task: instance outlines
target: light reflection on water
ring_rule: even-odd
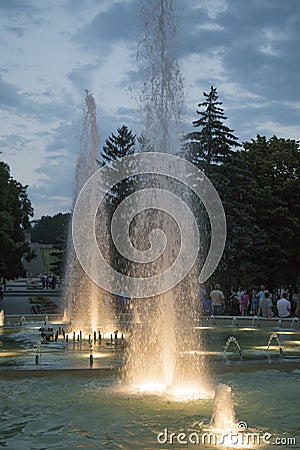
[[[142,394],[138,395],[131,395],[120,388],[120,383],[114,376],[94,379],[58,375],[36,379],[10,380],[0,380],[1,404],[0,445],[14,450],[33,449],[69,449],[76,448],[137,450],[163,448],[157,443],[156,436],[167,427],[171,432],[190,431],[202,432],[200,423],[208,424],[212,413],[212,399],[177,402],[171,401],[169,397]],[[298,403],[300,384],[299,369],[289,373],[274,371],[220,375],[213,378],[214,387],[220,382],[232,387],[237,419],[245,421],[252,429],[262,429],[275,435],[292,437],[296,435],[300,418]],[[183,446],[169,445],[169,447],[179,449]],[[184,448],[195,448],[195,445],[185,445]]]

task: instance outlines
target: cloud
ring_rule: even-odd
[[[15,108],[20,106],[23,102],[22,94],[21,96],[20,94],[20,90],[18,87],[11,83],[7,82],[3,80],[1,74],[0,76],[0,108],[7,107],[11,107]]]
[[[91,22],[91,23],[83,27],[75,34],[74,39],[76,42],[88,49],[96,50],[98,54],[105,54],[109,52],[109,48],[111,44],[119,42],[136,43],[138,28],[138,19],[136,2],[123,2],[112,3],[110,8],[97,14]]]
[[[72,203],[73,181],[80,132],[79,111],[82,116],[84,89],[89,89],[95,94],[102,147],[106,138],[124,124],[139,136],[139,92],[144,79],[146,62],[136,62],[136,52],[142,36],[139,0],[65,0],[51,4],[28,0],[1,0],[0,6],[2,30],[1,41],[3,76],[0,80],[0,109],[3,132],[0,144],[12,167],[12,173],[17,172],[22,182],[31,184],[32,199],[37,211],[56,212]],[[282,134],[286,137],[296,137],[300,116],[300,102],[298,85],[300,34],[300,3],[296,1],[268,0],[252,0],[248,2],[240,0],[177,0],[178,30],[178,53],[184,74],[187,107],[184,123],[187,132],[192,130],[191,121],[195,120],[197,104],[203,100],[202,91],[207,92],[212,84],[216,86],[228,119],[228,124],[242,140],[254,138],[257,133]]]
[[[84,89],[89,89],[91,84],[91,77],[93,72],[99,69],[99,64],[94,64],[91,63],[87,64],[81,65],[74,67],[70,73],[69,71],[68,77],[81,94],[84,92]]]

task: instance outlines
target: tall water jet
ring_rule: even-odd
[[[206,389],[203,374],[203,362],[196,351],[201,343],[194,330],[196,305],[195,270],[182,284],[161,295],[139,300],[133,300],[133,308],[136,319],[126,356],[125,375],[130,384],[144,391],[176,391],[180,385],[186,388],[187,398],[189,388],[205,396]],[[172,0],[142,1],[142,16],[145,35],[139,46],[138,56],[144,67],[144,83],[141,96],[141,105],[143,121],[143,151],[157,151],[159,161],[160,153],[180,154],[181,144],[181,117],[183,105],[183,85],[178,62],[176,57],[177,37],[176,19]],[[143,212],[140,216],[142,232],[138,226],[134,227],[132,239],[140,247],[153,230],[163,230],[167,243],[172,242],[165,247],[163,255],[152,264],[145,267],[142,276],[149,277],[155,273],[160,274],[165,272],[173,263],[180,248],[181,242],[177,223],[170,211],[170,200],[167,196],[165,202],[158,199],[160,194],[156,191],[152,194],[159,206],[158,211]],[[184,185],[171,178],[153,174],[143,178],[138,185],[144,190],[150,186],[172,192],[189,203],[189,194]],[[195,352],[186,352],[187,349]]]
[[[70,229],[66,273],[65,294],[66,302],[67,316],[71,323],[73,329],[96,331],[100,326],[104,331],[111,328],[113,321],[113,311],[109,296],[96,285],[88,276],[82,268],[75,253]],[[80,149],[77,161],[76,172],[75,200],[83,187],[87,181],[99,167],[97,159],[100,141],[97,123],[96,110],[96,106],[93,94],[86,90],[85,95],[85,101],[82,125],[82,130],[80,138]],[[88,249],[92,264],[95,264],[97,247],[92,246]],[[91,195],[97,188],[95,184],[90,183]],[[104,228],[97,226],[98,233]],[[89,204],[84,206],[89,210]],[[85,214],[84,210],[81,214]]]

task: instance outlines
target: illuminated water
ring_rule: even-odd
[[[177,434],[181,432],[188,434],[195,432],[201,434],[208,426],[212,415],[213,399],[182,402],[170,402],[168,398],[152,396],[133,396],[121,391],[118,380],[112,377],[107,378],[69,377],[63,374],[59,376],[46,375],[40,379],[0,380],[1,415],[0,428],[0,445],[13,450],[35,449],[70,449],[74,448],[140,450],[195,448],[222,448],[218,446],[203,446],[170,444],[160,445],[157,441],[157,435],[166,429]],[[268,432],[273,435],[272,439],[297,437],[298,445],[288,446],[284,448],[299,448],[300,438],[299,426],[300,420],[299,400],[300,379],[298,369],[291,373],[273,371],[237,374],[230,374],[214,377],[211,382],[216,386],[221,381],[232,388],[237,420],[246,422],[249,428],[262,433]],[[269,449],[276,446],[260,446]]]
[[[130,383],[132,390],[150,390],[151,384],[154,391],[186,386],[194,386],[194,394],[201,393],[201,387],[206,387],[210,392],[209,385],[198,384],[194,382],[193,371],[197,374],[197,368],[204,364],[209,373],[209,365],[237,364],[242,365],[257,362],[264,363],[280,361],[290,363],[300,361],[300,331],[287,328],[276,332],[280,345],[273,339],[267,347],[274,330],[267,328],[263,329],[220,327],[196,327],[193,331],[203,346],[201,350],[196,342],[192,342],[183,349],[178,356],[189,377],[179,379],[178,383],[163,383],[159,377],[163,368],[159,366],[158,375],[154,378],[155,368],[151,371],[152,377],[147,376],[147,372],[142,380],[140,376],[141,372],[137,373],[136,383]],[[31,322],[23,322],[22,325],[10,323],[0,328],[0,369],[9,368],[35,369],[35,358],[38,343],[41,339],[39,329],[45,323]],[[78,341],[79,333],[75,333],[75,341],[71,330],[68,334],[68,342],[60,335],[57,342],[41,342],[41,369],[59,369],[74,368],[89,369],[90,345],[87,332],[82,332],[82,340]],[[97,333],[95,342],[93,334],[90,335],[94,360],[93,368],[119,368],[123,367],[128,354],[126,350],[130,334],[129,330],[123,332],[118,330],[116,342],[114,333],[115,329],[105,333],[101,332],[101,342]],[[147,341],[140,340],[141,355],[145,354],[148,345]],[[235,344],[228,346],[228,340],[236,339],[239,344],[239,349]],[[52,324],[55,333],[59,328],[60,324]],[[224,359],[224,351],[226,347],[226,359]],[[67,330],[66,324],[60,325]],[[141,366],[143,365],[143,360],[139,359]],[[190,389],[187,398],[191,393],[192,389]],[[148,361],[144,365],[148,368]],[[141,331],[135,331],[137,335]]]
[[[73,329],[80,330],[88,330],[92,333],[100,328],[107,331],[111,326],[113,319],[113,308],[109,294],[102,290],[94,283],[90,279],[81,267],[74,250],[70,228],[70,234],[68,244],[68,249],[66,269],[65,294],[65,301],[66,305],[65,316],[67,320],[71,322]],[[100,139],[98,130],[95,101],[93,96],[90,92],[86,91],[82,128],[80,139],[80,149],[77,162],[75,182],[75,201],[83,186],[89,178],[99,167],[97,160],[99,149]],[[89,251],[91,262],[95,262],[97,248],[91,247]],[[107,248],[107,243],[103,231],[103,226],[98,233],[98,237],[103,243]],[[95,190],[96,186],[92,185],[91,189]],[[102,213],[105,217],[105,209]]]

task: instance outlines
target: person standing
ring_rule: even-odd
[[[223,293],[220,289],[220,285],[216,283],[214,290],[211,291],[210,296],[210,297],[212,301],[212,310],[213,314],[218,316],[223,314],[223,309],[225,306],[225,298]]]
[[[244,290],[244,292],[241,297],[241,315],[246,316],[247,314],[248,305],[249,301],[249,295],[247,291],[248,290]]]
[[[265,291],[264,298],[260,298],[259,302],[258,315],[262,315],[264,318],[268,317],[268,318],[272,317],[273,313],[272,312],[272,301],[270,297],[270,293],[269,291]]]
[[[281,298],[277,301],[276,307],[277,305],[278,314],[280,318],[287,318],[291,317],[291,302],[287,299],[288,295],[285,291],[281,294]]]
[[[253,289],[252,294],[252,304],[251,302],[252,315],[255,316],[258,314],[259,300],[258,293],[256,289]]]
[[[240,300],[235,289],[232,286],[231,290],[231,294],[229,298],[230,311],[231,315],[236,316],[237,316],[240,314],[239,303],[240,305]]]

